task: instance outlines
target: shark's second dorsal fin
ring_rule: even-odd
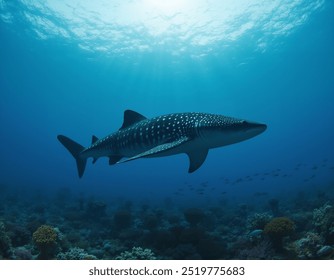
[[[124,119],[122,127],[119,129],[123,129],[128,127],[134,124],[143,120],[147,119],[146,117],[134,111],[130,110],[126,110],[124,113]]]

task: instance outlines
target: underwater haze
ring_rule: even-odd
[[[0,118],[1,122],[0,205],[0,259],[310,259],[334,259],[334,3],[329,0],[279,0],[275,1],[253,0],[168,0],[109,1],[49,0],[0,0]],[[99,159],[94,165],[88,160],[84,176],[79,179],[74,158],[57,139],[57,135],[64,134],[85,147],[91,146],[92,135],[102,138],[122,127],[124,112],[131,109],[149,118],[171,113],[196,112],[219,114],[266,124],[268,128],[263,134],[243,142],[211,150],[202,166],[194,173],[188,174],[189,160],[185,154],[156,158],[140,159],[110,166],[107,157]]]

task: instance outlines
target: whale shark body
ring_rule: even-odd
[[[267,125],[215,114],[199,113],[179,113],[163,115],[149,119],[134,111],[127,109],[124,113],[124,119],[122,127],[117,131],[103,138],[99,139],[95,136],[92,137],[92,145],[86,148],[67,137],[62,135],[57,136],[58,139],[72,155],[76,160],[79,178],[83,177],[87,159],[92,156],[94,164],[99,157],[109,157],[109,165],[121,163],[141,158],[160,157],[184,153],[188,155],[190,163],[188,172],[191,173],[195,171],[202,165],[206,158],[209,149],[223,146],[243,141],[258,135],[266,130]]]

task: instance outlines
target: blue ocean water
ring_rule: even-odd
[[[266,1],[252,0],[235,3],[230,1],[149,1],[58,1],[0,0],[0,93],[1,144],[0,219],[7,221],[14,217],[25,224],[29,218],[39,216],[28,207],[43,205],[43,223],[62,229],[67,218],[61,210],[56,218],[49,213],[62,198],[65,209],[73,207],[77,198],[105,202],[108,215],[112,218],[116,210],[130,204],[135,209],[144,205],[167,213],[171,209],[183,219],[183,210],[188,207],[196,207],[207,214],[212,207],[218,207],[223,212],[230,212],[246,206],[252,209],[249,213],[268,211],[268,200],[277,199],[284,210],[282,214],[291,218],[296,199],[305,196],[310,200],[318,198],[318,203],[309,203],[308,212],[333,200],[334,166],[334,9],[332,1],[277,1],[270,4]],[[83,178],[78,178],[74,159],[57,140],[58,133],[66,135],[84,146],[90,145],[92,135],[103,137],[119,129],[126,109],[134,110],[149,118],[164,114],[178,112],[200,112],[213,113],[251,120],[267,124],[267,131],[252,139],[233,145],[211,150],[203,166],[193,174],[188,174],[188,158],[184,154],[168,157],[135,160],[127,163],[109,166],[107,158],[99,159],[93,166],[89,160]],[[173,256],[167,252],[145,243],[146,247],[167,258]],[[229,226],[231,231],[247,232],[241,228],[242,221]],[[125,246],[127,250],[133,245],[145,247],[139,242]],[[132,210],[132,216],[138,220],[138,210]],[[332,238],[321,245],[334,245]],[[95,246],[86,244],[84,249],[88,251]],[[29,240],[22,245],[28,246],[33,241]]]

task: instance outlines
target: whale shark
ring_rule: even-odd
[[[124,113],[124,120],[122,125],[118,131],[114,132],[103,138],[99,139],[93,135],[91,145],[86,148],[69,138],[63,135],[56,136],[60,142],[72,155],[75,158],[79,177],[83,176],[88,158],[93,157],[93,164],[101,157],[108,157],[110,165],[126,162],[142,158],[163,157],[183,153],[187,154],[190,162],[188,172],[191,173],[197,170],[204,162],[208,154],[209,149],[216,148],[240,142],[256,136],[260,134],[266,130],[267,125],[246,120],[216,114],[191,112],[187,113],[175,113],[158,116],[150,119],[132,110],[126,110]]]

